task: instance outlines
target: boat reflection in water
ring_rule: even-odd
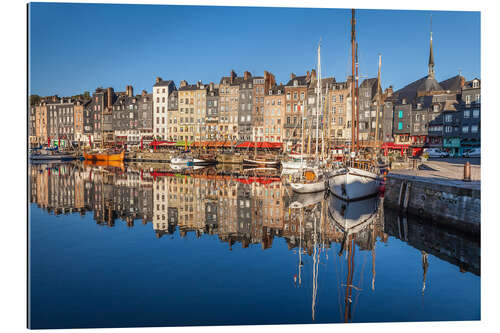
[[[347,276],[344,282],[340,283],[342,287],[345,287],[343,317],[345,322],[352,321],[352,314],[353,292],[361,292],[362,288],[353,284],[355,262],[355,243],[357,235],[366,230],[371,237],[369,243],[372,253],[372,291],[375,287],[375,246],[374,223],[380,218],[378,209],[380,201],[378,197],[373,197],[358,201],[348,202],[342,200],[334,196],[330,196],[328,204],[328,211],[330,219],[334,223],[336,228],[343,234],[341,246],[337,256],[341,257],[346,251],[347,269]]]
[[[465,242],[463,236],[439,230],[430,225],[421,226],[391,213],[385,214],[379,198],[375,196],[361,201],[347,202],[324,193],[296,194],[280,178],[279,171],[259,168],[247,169],[229,166],[176,168],[160,163],[77,162],[62,164],[30,165],[29,188],[32,216],[30,231],[33,240],[31,252],[50,256],[53,269],[46,270],[42,258],[33,259],[30,266],[38,284],[31,299],[38,312],[31,312],[35,327],[52,327],[61,321],[60,310],[69,301],[57,290],[78,290],[73,298],[86,299],[89,293],[94,295],[85,313],[66,311],[64,318],[76,318],[63,327],[83,327],[89,318],[98,318],[100,306],[108,304],[110,296],[104,291],[91,293],[99,284],[99,276],[92,273],[82,275],[83,280],[74,278],[54,279],[53,272],[74,270],[76,265],[89,272],[106,269],[113,282],[114,303],[124,314],[134,310],[136,326],[165,326],[190,324],[184,313],[197,313],[201,324],[311,323],[385,321],[407,320],[410,312],[418,321],[436,317],[431,308],[415,309],[413,298],[394,306],[386,301],[384,310],[375,317],[370,312],[383,297],[390,299],[417,291],[418,297],[425,290],[426,302],[450,308],[442,319],[478,318],[477,311],[468,309],[470,303],[450,302],[458,296],[445,289],[460,290],[466,299],[480,300],[475,288],[479,285],[479,245],[472,240]],[[130,288],[158,311],[153,319],[125,296]],[[104,326],[122,326],[126,318],[115,311]],[[390,272],[382,271],[375,291],[375,263],[390,270],[391,279],[382,278]],[[244,308],[228,318],[223,309],[228,299],[232,308]],[[159,288],[160,295],[151,292],[152,284],[179,285],[175,288]],[[130,260],[125,254],[146,253],[148,260]],[[265,304],[265,315],[255,315],[255,302]],[[376,242],[384,242],[384,255],[376,257]],[[146,270],[148,283],[131,285],[131,278],[143,279]],[[55,293],[60,301],[46,305],[45,299]],[[60,219],[61,214],[81,214],[81,219],[66,218]],[[442,269],[448,274],[445,279],[431,276]],[[473,272],[464,278],[457,267],[466,272]],[[195,296],[199,303],[185,302]],[[413,251],[401,251],[403,247],[411,247]],[[170,263],[158,268],[159,261]],[[88,259],[99,255],[99,261]],[[64,239],[72,239],[70,247]],[[81,237],[71,237],[76,231]],[[89,226],[88,221],[100,227]],[[105,251],[112,247],[118,251]],[[442,252],[435,244],[441,244]]]

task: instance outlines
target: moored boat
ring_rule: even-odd
[[[379,191],[380,181],[380,177],[375,173],[365,170],[349,167],[338,170],[329,177],[328,184],[329,191],[334,195],[346,201],[360,200],[361,199],[376,195]]]
[[[293,191],[297,193],[312,193],[324,191],[326,187],[325,185],[326,175],[325,171],[320,168],[315,167],[305,168],[306,169],[301,170],[292,176],[294,178],[290,184]]]
[[[118,152],[110,151],[103,151],[105,152],[88,153],[84,152],[83,155],[85,160],[89,160],[108,161],[124,161],[125,151]]]
[[[262,166],[273,167],[279,167],[280,163],[280,161],[275,159],[269,158],[261,158],[257,157],[253,159],[243,159],[243,164],[250,165]]]

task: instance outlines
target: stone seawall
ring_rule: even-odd
[[[392,174],[387,176],[384,204],[389,207],[414,215],[433,220],[435,222],[444,226],[456,228],[467,232],[476,233],[480,233],[480,213],[481,209],[480,190],[480,182],[462,182],[464,181]]]

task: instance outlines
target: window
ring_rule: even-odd
[[[466,95],[466,99],[465,100],[466,104],[470,104],[471,98],[470,99],[471,96],[470,95]]]
[[[416,114],[415,117],[415,121],[418,121],[416,122],[420,121],[420,114]]]
[[[477,133],[478,131],[478,125],[472,125],[471,128],[471,133]]]
[[[479,88],[479,82],[475,80],[474,82],[473,80],[473,88]]]
[[[434,112],[438,112],[439,110],[439,105],[437,104],[433,106],[433,110]]]
[[[475,94],[475,101],[476,103],[480,103],[480,94]]]
[[[342,94],[340,95],[339,96],[339,102],[341,102],[342,103],[344,99],[344,95]]]
[[[398,118],[403,118],[403,112],[404,111],[400,110],[398,112]]]
[[[304,92],[301,92],[300,97],[301,100],[304,100],[305,96]]]
[[[445,122],[452,122],[453,116],[451,114],[447,114],[446,116],[445,114]]]
[[[288,100],[290,100],[290,93],[287,93],[286,98]]]
[[[470,110],[464,110],[464,118],[470,118]]]
[[[402,130],[403,128],[403,123],[402,122],[398,122],[398,130]]]
[[[447,133],[451,133],[452,131],[452,127],[450,126],[445,126],[445,132]]]
[[[468,133],[469,131],[469,126],[463,126],[462,129],[463,134],[464,133]]]
[[[473,118],[479,118],[479,113],[480,113],[479,109],[474,109],[473,112]]]

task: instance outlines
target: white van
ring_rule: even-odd
[[[428,148],[424,149],[423,155],[427,155],[429,157],[438,157],[442,158],[445,157],[449,157],[449,153],[441,149],[437,148]]]

